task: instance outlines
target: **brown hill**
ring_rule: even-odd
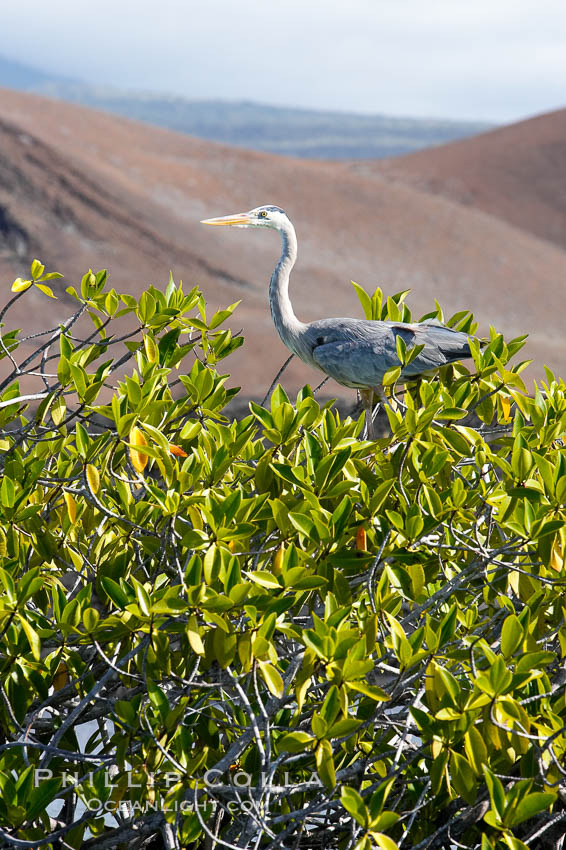
[[[566,108],[464,140],[393,159],[374,161],[369,164],[353,163],[352,168],[357,173],[374,173],[421,190],[438,195],[496,216],[513,225],[566,248]]]
[[[566,253],[552,245],[481,212],[403,185],[375,172],[370,179],[338,164],[297,160],[233,149],[45,98],[0,89],[0,274],[6,289],[34,255],[66,275],[65,284],[73,283],[87,268],[109,267],[113,286],[134,292],[151,283],[164,286],[170,269],[188,285],[201,284],[212,309],[243,299],[231,326],[243,328],[247,344],[232,358],[231,373],[249,395],[262,394],[287,354],[270,322],[266,287],[280,248],[276,237],[252,231],[220,231],[201,227],[200,218],[243,210],[262,203],[276,203],[289,210],[299,234],[299,261],[291,284],[297,315],[305,319],[334,315],[362,315],[349,279],[371,288],[380,285],[389,293],[411,287],[410,303],[416,313],[430,309],[436,296],[448,313],[468,307],[475,311],[484,332],[491,323],[510,335],[530,331],[529,355],[556,368],[563,368],[566,356],[561,320],[566,308]],[[50,302],[34,292],[13,320],[36,328],[60,316],[60,302]],[[286,380],[288,387],[307,380],[315,385],[319,375],[296,363]],[[331,392],[344,396],[347,392],[333,385]]]

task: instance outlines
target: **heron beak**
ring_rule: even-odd
[[[238,214],[202,220],[201,223],[209,225],[220,226],[224,226],[228,225],[235,226],[244,226],[250,224],[250,217],[246,212]]]

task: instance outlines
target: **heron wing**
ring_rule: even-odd
[[[375,387],[381,383],[386,372],[390,369],[400,365],[396,345],[397,336],[402,337],[408,350],[417,345],[424,345],[423,349],[411,363],[403,369],[402,376],[408,378],[439,368],[443,365],[470,356],[468,336],[436,322],[409,323],[380,322],[348,320],[338,320],[341,324],[332,325],[328,322],[312,323],[313,330],[318,334],[317,341],[312,351],[312,358],[319,368],[340,383],[352,387]]]
[[[415,345],[424,345],[423,349],[408,366],[403,369],[403,376],[408,377],[418,375],[430,370],[437,369],[448,363],[471,357],[468,335],[448,327],[438,322],[432,320],[411,326],[414,330],[414,338],[411,346],[407,345],[407,349]]]
[[[375,387],[382,382],[384,374],[391,368],[399,363],[396,353],[383,350],[379,347],[368,342],[357,341],[328,343],[316,347],[312,354],[314,360],[320,369],[339,383],[350,387],[357,388]]]

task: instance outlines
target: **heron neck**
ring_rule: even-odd
[[[282,243],[282,254],[271,278],[269,293],[270,305],[272,317],[277,330],[284,344],[295,354],[299,354],[301,330],[306,326],[295,317],[288,291],[290,274],[297,257],[297,238],[293,227],[289,222],[289,226],[285,231],[281,231]]]

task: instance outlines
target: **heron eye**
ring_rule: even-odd
[[[259,216],[263,218],[267,217],[267,212],[265,210],[261,210],[263,211],[260,211]]]

